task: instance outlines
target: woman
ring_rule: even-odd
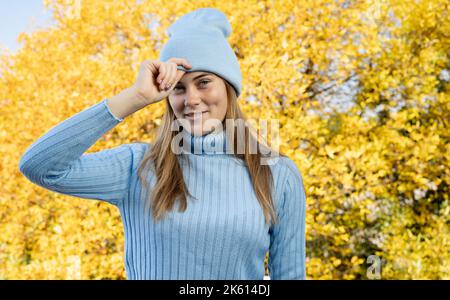
[[[135,84],[111,98],[107,98],[67,119],[51,129],[31,145],[23,155],[19,165],[20,171],[31,181],[49,190],[82,198],[105,201],[119,208],[125,231],[125,268],[128,279],[263,279],[265,253],[269,251],[269,273],[271,279],[305,279],[305,196],[301,174],[292,160],[282,155],[274,159],[260,149],[270,149],[247,130],[243,133],[227,121],[246,120],[237,103],[242,81],[239,65],[233,51],[226,40],[232,30],[224,14],[214,8],[202,8],[186,14],[169,27],[169,40],[163,49],[159,60],[147,60],[142,63]],[[84,154],[96,141],[134,112],[164,99],[168,106],[154,143],[130,143],[94,153]],[[230,133],[244,138],[244,151],[240,152]],[[252,151],[251,143],[257,141],[260,150]],[[262,163],[265,157],[269,163]]]

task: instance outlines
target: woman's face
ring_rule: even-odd
[[[225,117],[227,108],[227,92],[224,80],[220,77],[210,72],[199,71],[197,72],[187,72],[179,81],[169,95],[169,102],[177,119],[182,119],[190,125],[185,128],[192,134],[197,136],[206,134],[213,131],[214,127],[223,121]]]

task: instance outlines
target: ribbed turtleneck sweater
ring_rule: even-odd
[[[305,193],[301,174],[295,163],[288,157],[279,157],[276,163],[270,165],[274,181],[273,195],[278,222],[269,226],[265,222],[264,215],[253,188],[251,178],[244,162],[225,152],[227,141],[224,131],[200,136],[189,135],[187,141],[196,151],[182,155],[188,159],[179,159],[185,181],[190,192],[196,199],[189,196],[187,210],[179,213],[177,206],[158,222],[152,219],[151,207],[148,203],[148,191],[143,188],[137,174],[139,164],[151,143],[127,143],[113,148],[91,153],[84,153],[101,137],[124,120],[115,116],[111,111],[106,98],[56,125],[31,144],[21,157],[19,168],[22,174],[32,182],[48,190],[81,198],[104,201],[115,206],[119,209],[124,228],[124,260],[127,279],[227,279],[262,280],[265,272],[264,264],[265,254],[269,251],[268,267],[270,279],[305,279]],[[146,183],[153,187],[157,176],[150,171]]]

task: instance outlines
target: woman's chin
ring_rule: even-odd
[[[192,135],[196,136],[200,136],[205,135],[214,131],[218,126],[218,128],[222,128],[222,124],[221,124],[220,120],[202,118],[193,121],[191,120],[184,120],[184,122],[188,122],[185,127],[185,131],[186,130]]]

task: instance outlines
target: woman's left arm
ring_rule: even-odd
[[[306,198],[302,176],[298,168],[292,160],[287,159],[287,167],[286,171],[288,173],[283,192],[281,202],[279,206],[278,223],[272,225],[269,231],[270,237],[269,259],[268,264],[270,280],[279,280],[306,279],[305,254],[305,224]]]

